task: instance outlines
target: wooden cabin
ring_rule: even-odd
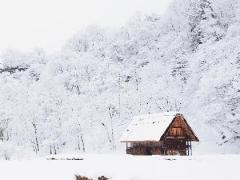
[[[199,141],[198,137],[194,133],[192,129],[187,122],[183,115],[179,113],[167,112],[168,113],[151,114],[138,116],[133,118],[133,121],[129,125],[127,129],[123,134],[120,140],[121,142],[126,143],[126,153],[134,155],[192,155],[192,141]]]

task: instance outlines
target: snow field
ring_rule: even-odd
[[[95,179],[98,177],[103,175],[114,180],[174,180],[178,179],[191,180],[215,180],[213,179],[222,180],[239,180],[240,178],[238,172],[240,160],[240,155],[225,155],[203,156],[182,157],[172,156],[137,156],[114,154],[107,155],[103,154],[99,155],[95,154],[85,154],[78,157],[84,158],[84,160],[75,161],[65,160],[47,160],[43,159],[15,161],[0,161],[0,170],[1,168],[0,179],[4,180],[75,180],[75,174],[89,177]]]

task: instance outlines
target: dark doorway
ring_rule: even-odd
[[[152,155],[151,148],[147,147],[145,153],[145,155]]]

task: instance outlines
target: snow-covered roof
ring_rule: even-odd
[[[165,113],[152,114],[142,115],[133,117],[133,119],[124,133],[120,139],[121,142],[134,141],[159,141],[161,137],[174,118],[176,116],[177,112],[163,112]]]

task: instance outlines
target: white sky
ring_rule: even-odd
[[[156,13],[163,14],[172,0],[0,0],[0,50],[7,48],[14,48],[22,50],[29,50],[35,47],[41,47],[48,51],[55,51],[62,47],[62,46],[66,40],[81,29],[88,25],[96,24],[101,26],[110,27],[117,27],[122,25],[132,16],[137,12]]]

